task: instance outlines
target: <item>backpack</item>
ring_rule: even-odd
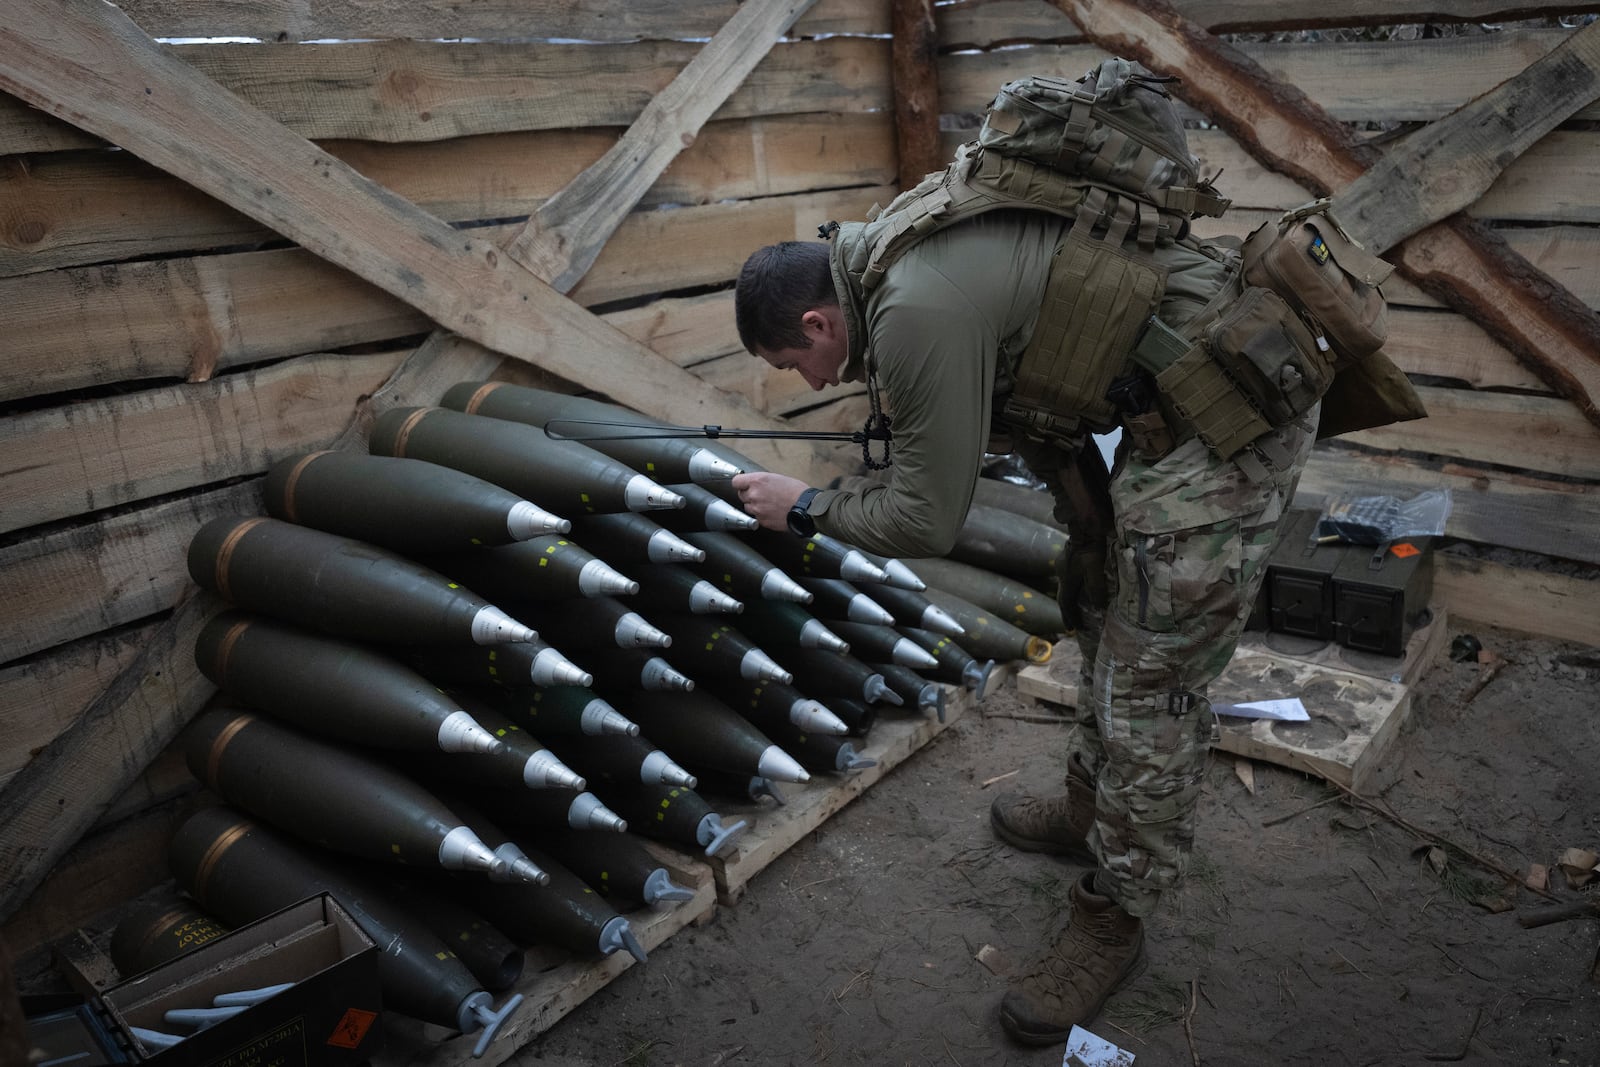
[[[1156,75],[1132,60],[1109,58],[1076,82],[1045,76],[1033,76],[1005,84],[991,103],[976,142],[986,150],[1044,165],[1060,172],[1112,187],[1153,204],[1160,211],[1186,220],[1196,214],[1220,216],[1229,204],[1210,183],[1200,181],[1197,160],[1189,151],[1184,127],[1167,87],[1178,79]]]

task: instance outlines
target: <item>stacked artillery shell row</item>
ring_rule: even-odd
[[[221,517],[198,530],[188,552],[192,577],[233,604],[203,627],[196,662],[223,694],[191,730],[188,765],[225,803],[199,811],[176,833],[169,858],[178,883],[220,926],[246,923],[314,892],[333,892],[379,945],[386,1000],[402,1013],[477,1036],[479,1055],[520,1002],[493,999],[518,981],[521,948],[544,942],[586,955],[645,954],[619,907],[654,905],[690,897],[632,834],[715,856],[730,848],[746,824],[724,820],[706,795],[782,798],[778,784],[870,767],[855,747],[884,705],[943,715],[943,681],[982,691],[994,661],[1047,656],[1048,596],[959,562],[877,560],[832,539],[763,532],[731,500],[730,476],[754,465],[722,444],[696,442],[613,405],[494,383],[466,383],[448,391],[441,407],[391,410],[372,427],[369,455],[325,451],[283,461],[267,475],[267,516]],[[171,909],[118,940],[160,951],[173,914],[192,932],[192,915]],[[124,970],[152,962],[130,951]],[[1000,615],[1035,623],[1029,634]]]

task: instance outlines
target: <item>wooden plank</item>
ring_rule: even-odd
[[[332,427],[344,426],[361,400],[382,385],[410,352],[406,351],[354,356],[314,355],[198,384],[185,384],[0,418],[0,533],[261,472],[277,460],[325,445]]]
[[[721,903],[736,904],[750,880],[786,851],[978,705],[968,690],[947,686],[945,720],[942,724],[930,713],[923,715],[884,714],[871,728],[860,754],[878,761],[875,765],[842,777],[818,775],[803,785],[783,787],[787,802],[781,807],[750,813],[752,825],[738,840],[735,852],[711,860]],[[1010,681],[1011,666],[998,664],[990,680],[991,688]]]
[[[80,720],[25,766],[0,793],[0,918],[8,918],[33,894],[57,860],[94,823],[125,786],[160,753],[214,690],[195,666],[192,641],[180,644],[164,640],[159,633],[156,639],[85,712]],[[220,603],[206,594],[191,593],[160,626],[163,631],[192,634],[204,618],[217,611]],[[108,758],[131,771],[124,777],[105,773]]]
[[[772,49],[775,37],[780,37],[815,0],[769,0],[765,3],[746,2],[666,87],[649,101],[620,140],[602,157],[543,204],[531,216],[525,230],[506,246],[507,253],[559,292],[568,292],[587,271],[617,226],[673,160],[697,138],[703,125]]]
[[[1502,172],[1505,164],[1584,105],[1600,97],[1600,24],[1576,31],[1525,70],[1409,138],[1335,193],[1332,206],[1342,224],[1367,248],[1380,255],[1416,234],[1419,240],[1400,250],[1400,261],[1416,272],[1425,268],[1450,283],[1457,297],[1470,302],[1461,274],[1477,260],[1486,260],[1491,268],[1502,258],[1483,246],[1460,248],[1470,234],[1464,227],[1435,229],[1433,225],[1474,202]],[[1540,348],[1521,345],[1517,352],[1551,387],[1573,400],[1594,424],[1600,427],[1600,355],[1593,350],[1600,333],[1574,299],[1560,300],[1550,293],[1545,300],[1570,310],[1570,326],[1553,317],[1529,324],[1536,333],[1565,333],[1580,351],[1567,353],[1576,359],[1547,358]],[[1494,300],[1480,280],[1475,295],[1479,303]],[[1439,262],[1438,252],[1454,252],[1453,261]]]
[[[1586,563],[1600,563],[1600,540],[1593,532],[1600,528],[1600,487],[1467,466],[1444,464],[1346,446],[1342,443],[1324,443],[1315,449],[1300,482],[1295,504],[1320,507],[1331,495],[1348,491],[1408,498],[1426,490],[1447,489],[1451,494],[1451,509],[1446,526],[1447,536]]]
[[[460,43],[420,40],[390,40],[321,44],[308,48],[277,48],[217,43],[161,46],[162,57],[188,66],[300,135],[314,140],[435,141],[476,134],[599,126],[627,126],[703,46],[693,42],[654,42],[630,45]],[[715,115],[719,120],[814,112],[866,112],[890,107],[888,41],[838,37],[824,40],[789,42],[778,47]],[[0,153],[44,152],[61,139],[51,126],[22,110],[0,117]]]
[[[740,265],[757,247],[780,240],[815,239],[818,225],[828,219],[862,218],[874,203],[887,203],[895,193],[893,187],[879,186],[633,214],[622,226],[597,259],[593,270],[570,292],[573,300],[589,306],[660,291],[666,283],[677,289],[724,283],[736,277]],[[738,426],[736,418],[677,418],[670,421],[698,424],[713,422]],[[607,392],[604,383],[590,387]],[[577,380],[559,367],[551,368]]]
[[[737,11],[737,0],[700,0],[692,5],[670,0],[615,0],[577,4],[564,0],[516,0],[464,5],[457,0],[411,0],[399,6],[380,0],[344,0],[338,3],[307,3],[302,0],[258,0],[244,5],[230,0],[126,0],[121,6],[151,37],[253,37],[272,42],[342,39],[411,38],[426,40],[443,38],[575,40],[612,43],[658,38],[681,40],[709,37]],[[889,26],[885,5],[854,0],[822,0],[795,25],[795,35],[885,34]]]
[[[1390,753],[1412,709],[1412,691],[1408,686],[1266,652],[1241,648],[1223,674],[1208,688],[1209,697],[1217,704],[1298,697],[1311,717],[1307,722],[1291,723],[1221,717],[1221,740],[1213,748],[1311,773],[1364,794],[1378,788],[1383,767],[1393,764]]]
[[[1317,42],[1244,42],[1232,47],[1260,66],[1264,75],[1292,85],[1340,122],[1393,121],[1431,122],[1512,77],[1556,46],[1571,31],[1518,29],[1488,34],[1413,41]],[[1131,56],[1135,50],[1123,44],[1110,49],[1088,44],[1050,44],[1015,49],[947,54],[940,59],[941,111],[954,114],[982,113],[998,88],[1023,72],[1076,79],[1111,51]],[[1193,95],[1201,72],[1168,55],[1156,66],[1179,71],[1185,80],[1178,93],[1191,105],[1208,112],[1216,110]],[[1600,106],[1589,104],[1574,117],[1585,120],[1600,118]]]
[[[184,753],[182,733],[155,756],[131,784],[114,797],[99,820],[93,824],[94,828],[110,828],[127,819],[136,817],[178,799],[198,792],[202,785],[189,770]]]
[[[1403,370],[1410,374],[1456,379],[1476,389],[1513,389],[1536,393],[1549,393],[1542,381],[1480,327],[1461,314],[1392,306],[1389,310],[1389,334],[1383,350]]]
[[[148,624],[109,634],[96,634],[55,651],[0,669],[0,721],[6,724],[5,736],[0,742],[0,786],[16,774],[26,763],[72,723],[135,657],[139,648],[147,641],[153,625]]]
[[[1344,440],[1380,449],[1432,453],[1468,460],[1593,480],[1600,477],[1600,430],[1573,405],[1563,399],[1424,387],[1417,388],[1429,413],[1428,418],[1345,435]]]
[[[1433,608],[1430,619],[1411,633],[1401,657],[1385,656],[1343,647],[1332,641],[1322,641],[1261,630],[1246,630],[1241,636],[1237,648],[1260,655],[1277,656],[1313,667],[1324,667],[1413,688],[1436,662],[1444,650],[1449,633],[1448,613],[1441,605]],[[1026,665],[1017,672],[1016,684],[1019,694],[1067,708],[1075,708],[1081,656],[1074,639],[1057,642],[1047,663]]]
[[[152,862],[153,858],[162,857],[181,816],[177,805],[169,805],[100,831],[83,840],[46,877],[35,894],[21,908],[0,907],[5,924],[0,927],[0,938],[18,954],[43,947],[170,878],[163,862]]]
[[[1600,647],[1600,620],[1593,608],[1597,582],[1550,572],[1509,566],[1448,553],[1435,553],[1434,605],[1459,623],[1468,620],[1568,641]],[[1018,674],[1018,690],[1029,696],[1069,705],[1075,701],[1075,675],[1079,658],[1074,643],[1060,643],[1049,665],[1026,668]]]
[[[351,344],[385,342],[422,332],[431,321],[409,305],[328,262],[298,249],[105,266],[0,280],[0,306],[7,307],[12,334],[5,373],[0,374],[0,399],[56,392],[131,379],[188,376],[203,380],[212,370]],[[626,221],[613,242],[627,252],[602,257],[573,297],[589,304],[635,298],[683,285],[721,283],[731,280],[750,251],[769,241],[813,236],[818,220],[859,216],[875,200],[886,203],[893,187],[874,186],[859,192],[849,190],[638,214]],[[516,228],[504,225],[474,231],[485,240],[502,240]],[[297,308],[295,316],[282,316],[285,305]],[[74,351],[74,360],[60,359],[64,350]]]
[[[798,375],[776,370],[741,350],[727,357],[697,365],[694,369],[696,376],[711,386],[746,396],[752,405],[769,414],[790,416],[840,398],[865,395],[865,386],[859,383],[851,383],[829,388],[820,393],[812,391]],[[851,429],[860,429],[859,423]]]
[[[184,562],[190,538],[203,523],[221,515],[262,513],[257,479],[121,513],[95,522],[55,531],[0,548],[0,568],[8,593],[8,609],[0,619],[0,664],[170,609],[191,583]]]
[[[731,290],[696,296],[660,299],[638,307],[609,312],[602,316],[609,323],[658,354],[688,368],[726,355],[745,354],[737,333]]]
[[[553,953],[554,961],[523,978],[511,992],[523,994],[525,1002],[508,1020],[480,1059],[471,1055],[478,1034],[429,1039],[434,1027],[402,1026],[399,1041],[391,1041],[372,1062],[378,1067],[463,1067],[469,1063],[492,1067],[515,1055],[521,1046],[545,1031],[637,962],[624,950],[597,960],[575,957],[568,953]],[[633,932],[647,953],[659,949],[672,935],[690,925],[704,923],[717,908],[717,885],[706,862],[644,841],[665,866],[674,883],[695,891],[692,899],[661,908],[644,907],[625,913]]]
[[[1436,555],[1435,596],[1457,618],[1600,648],[1600,613],[1595,610],[1596,598],[1600,591],[1596,581],[1447,554]]]
[[[13,275],[135,257],[182,253],[262,243],[275,235],[264,225],[128,154],[74,153],[0,165],[0,199],[14,205],[13,241],[0,242],[0,275]],[[429,145],[385,145],[363,142],[331,142],[326,149],[370,179],[448,222],[465,223],[527,215],[560,190],[608,151],[629,151],[610,130],[559,131],[463,138]],[[691,204],[891,181],[895,164],[887,114],[742,120],[712,124],[638,200],[646,205]]]
[[[854,431],[862,428],[869,413],[869,405],[865,392],[839,397],[827,403],[796,414],[789,420],[798,428],[816,431]],[[841,446],[841,452],[859,454],[857,445]]]
[[[1334,6],[1320,0],[1173,0],[1173,8],[1213,33],[1280,31],[1424,22],[1490,23],[1592,12],[1590,3],[1519,3],[1508,0],[1345,0]],[[940,42],[943,48],[981,48],[1032,40],[1082,40],[1082,33],[1069,17],[1046,0],[956,0],[940,6]]]
[[[166,378],[202,380],[216,371],[281,357],[403,337],[425,331],[431,323],[421,312],[340,268],[303,251],[296,249],[116,264],[0,279],[0,300],[14,329],[0,381],[0,399],[50,394],[111,383]]]
[[[205,76],[166,55],[115,9],[86,0],[63,5],[21,0],[38,8],[0,29],[0,86],[109,138],[251,215],[298,243],[406,300],[440,324],[505,354],[543,367],[655,417],[674,422],[760,425],[767,421],[736,398],[712,396],[684,371],[655,356],[538,281],[491,246],[467,236],[362,178],[343,164],[234,97],[216,94]],[[810,475],[811,449],[766,441],[767,465]],[[132,107],[123,86],[135,82],[152,88]],[[166,134],[174,128],[185,131],[180,141]]]
[[[701,131],[704,124],[771,49],[774,36],[780,36],[814,0],[772,0],[766,4],[746,3],[663,91],[655,97],[613,147],[536,210],[519,233],[503,246],[510,256],[561,294],[570,291],[589,271],[602,249],[637,202]]]

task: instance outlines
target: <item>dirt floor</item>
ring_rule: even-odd
[[[1225,754],[1212,759],[1191,876],[1147,926],[1150,967],[1111,1000],[1090,1029],[1134,1054],[1138,1065],[1409,1065],[1435,1062],[1600,1065],[1600,986],[1592,977],[1600,922],[1582,919],[1527,929],[1517,917],[1549,902],[1468,860],[1459,849],[1524,873],[1532,863],[1554,867],[1567,847],[1600,849],[1595,767],[1600,766],[1600,652],[1475,626],[1469,631],[1510,663],[1468,704],[1461,699],[1479,677],[1480,665],[1441,658],[1421,684],[1383,802],[1400,818],[1459,847],[1428,855],[1427,842],[1389,817],[1343,802],[1319,779],[1255,762],[1253,796]],[[1038,714],[1042,706],[1009,688],[997,694],[759,874],[741,901],[705,927],[686,929],[517,1054],[515,1065],[1056,1064],[1062,1048],[1027,1050],[1006,1042],[995,1014],[1007,981],[974,959],[985,945],[1020,967],[1064,920],[1068,885],[1077,870],[1059,860],[1015,852],[991,837],[987,807],[998,789],[1060,782],[1066,729],[1004,716]],[[1561,901],[1600,900],[1596,886],[1576,891],[1553,869],[1549,892]],[[1498,897],[1515,903],[1514,911],[1488,911]]]

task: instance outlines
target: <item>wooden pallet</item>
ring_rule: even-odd
[[[692,856],[655,842],[643,842],[662,859],[675,882],[695,890],[694,898],[663,910],[642,910],[628,915],[636,935],[648,953],[679,930],[708,921],[718,906],[736,905],[752,877],[977,705],[969,691],[947,686],[945,722],[939,722],[930,711],[919,715],[890,710],[879,716],[860,755],[877,760],[874,766],[846,776],[819,775],[804,785],[784,786],[784,806],[717,801],[716,808],[728,820],[746,818],[753,824],[737,841],[738,849],[724,858]],[[528,974],[513,991],[527,998],[480,1060],[471,1059],[476,1035],[462,1035],[400,1016],[388,1017],[389,1045],[373,1061],[375,1067],[495,1067],[637,962],[621,951],[596,961],[536,950],[529,953]],[[998,664],[991,676],[990,691],[1011,681],[1011,668]]]
[[[719,900],[727,906],[738,902],[750,880],[782,854],[966,714],[978,704],[969,690],[946,686],[946,720],[941,724],[930,711],[917,716],[890,710],[879,716],[860,755],[877,760],[876,765],[845,776],[819,775],[804,785],[784,787],[784,806],[743,809],[731,813],[752,820],[752,825],[737,842],[738,848],[727,857],[711,859]],[[989,682],[990,692],[1011,681],[1011,667],[996,665]]]
[[[1208,689],[1216,704],[1299,696],[1311,717],[1308,723],[1284,723],[1223,717],[1217,750],[1290,767],[1363,792],[1381,780],[1392,747],[1411,709],[1411,688],[1424,675],[1442,649],[1449,628],[1443,611],[1437,609],[1429,624],[1413,632],[1402,657],[1383,657],[1348,651],[1330,643],[1296,641],[1282,636],[1248,632],[1224,673]],[[1017,676],[1018,691],[1047,703],[1074,706],[1080,658],[1075,642],[1059,642],[1048,664],[1024,668]]]
[[[496,997],[497,1006],[513,993],[522,993],[526,1002],[515,1012],[480,1059],[471,1058],[477,1034],[464,1035],[392,1013],[385,1013],[388,1040],[385,1049],[371,1061],[375,1067],[413,1066],[446,1067],[469,1064],[491,1067],[513,1056],[519,1048],[553,1025],[636,962],[626,951],[618,951],[596,961],[549,949],[530,951],[524,976],[514,989]],[[717,908],[717,884],[707,863],[647,841],[642,841],[665,865],[674,883],[694,890],[692,899],[671,905],[626,913],[634,933],[648,954],[685,927],[705,923]]]

